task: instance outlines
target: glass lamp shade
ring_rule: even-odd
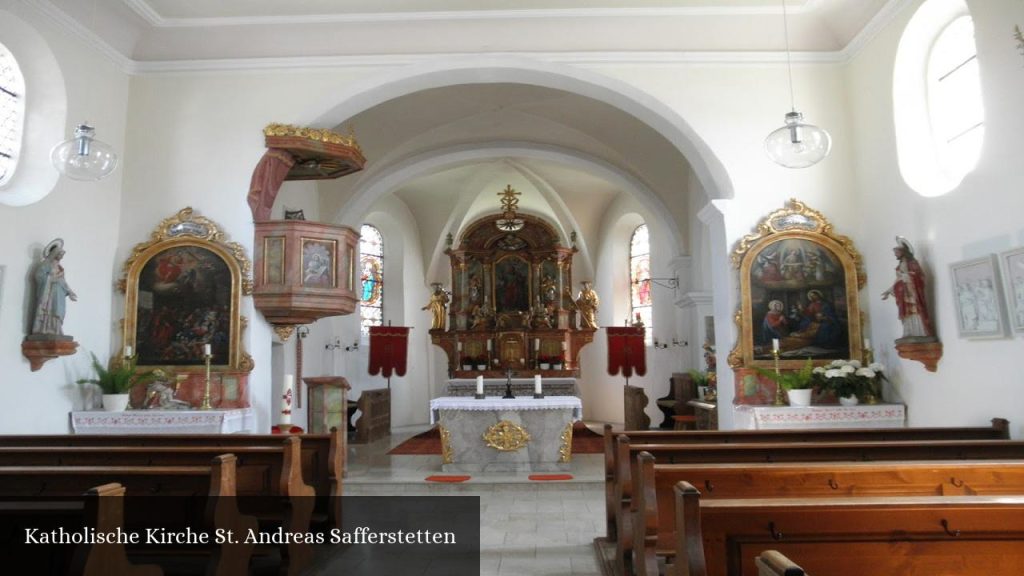
[[[827,131],[814,125],[804,123],[802,114],[794,111],[786,114],[785,119],[786,125],[770,133],[765,140],[765,146],[768,156],[775,162],[785,167],[792,168],[805,168],[813,165],[825,158],[829,154],[831,147],[831,138]]]
[[[50,154],[51,162],[61,173],[75,180],[90,181],[97,181],[108,175],[115,169],[118,159],[117,155],[109,145],[93,138],[94,128],[86,124],[81,124],[76,128],[73,139],[67,140],[54,147]]]

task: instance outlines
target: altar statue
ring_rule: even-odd
[[[580,329],[597,329],[596,313],[599,303],[599,297],[593,289],[591,281],[583,281],[581,291],[576,301],[576,307],[579,312],[580,324]]]
[[[33,279],[36,291],[33,321],[30,334],[58,339],[63,337],[63,323],[66,310],[66,297],[77,302],[77,296],[67,283],[64,276],[64,270],[60,262],[65,254],[63,239],[57,238],[46,245],[42,252],[42,259],[33,273]]]
[[[439,329],[443,330],[445,326],[446,306],[449,301],[449,296],[442,288],[440,283],[433,283],[434,291],[430,298],[430,302],[421,309],[430,311],[432,316],[432,322],[431,329]]]

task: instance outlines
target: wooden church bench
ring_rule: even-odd
[[[295,435],[301,440],[302,468],[304,481],[314,488],[317,502],[313,519],[316,524],[341,529],[341,500],[345,458],[347,449],[346,432],[333,429],[329,434],[305,434]],[[285,437],[281,435],[261,434],[209,434],[193,435],[185,434],[159,434],[122,436],[112,435],[16,435],[0,436],[0,447],[53,446],[180,446],[184,447],[201,446],[232,448],[239,446],[279,446]]]
[[[675,486],[676,517],[676,564],[683,563],[691,576],[758,576],[754,558],[770,549],[796,559],[809,574],[833,576],[951,574],[962,576],[1017,576],[1024,561],[1024,496],[961,496],[757,499],[727,499],[702,501],[698,490],[684,481]],[[685,573],[680,565],[675,573]]]
[[[723,430],[701,431],[673,431],[649,430],[629,431],[628,435],[633,442],[674,443],[707,443],[711,444],[844,441],[929,440],[959,439],[964,440],[1010,440],[1008,420],[1000,418],[994,418],[990,427],[938,427],[892,428],[785,430]],[[604,455],[607,511],[606,520],[606,536],[610,542],[616,539],[613,510],[615,465],[615,438],[625,432],[614,432],[611,425],[604,425]]]
[[[679,465],[675,464],[656,464],[651,454],[641,453],[638,458],[638,470],[634,480],[634,496],[631,502],[635,530],[632,553],[634,573],[641,576],[657,575],[657,557],[674,555],[675,525],[674,488],[681,480],[702,488],[702,500],[729,498],[784,498],[969,495],[1024,495],[1024,461],[973,461],[784,463]]]
[[[236,471],[236,490],[243,512],[254,515],[264,524],[283,527],[286,532],[309,532],[315,496],[313,489],[303,482],[301,462],[301,443],[300,438],[275,436],[276,446],[235,446],[230,448],[237,458]],[[0,448],[0,465],[15,463],[30,465],[74,466],[179,466],[200,465],[226,448],[211,446],[53,446],[23,447]],[[312,549],[307,542],[290,541],[280,546],[284,572],[299,574],[312,559]]]
[[[126,491],[133,499],[126,515],[122,514],[124,506],[119,504],[119,525],[127,530],[142,533],[149,527],[161,527],[171,531],[191,530],[214,535],[217,530],[230,530],[236,535],[244,535],[250,530],[259,528],[255,518],[239,514],[235,498],[235,456],[219,454],[204,466],[92,466],[44,465],[0,466],[0,496],[6,503],[17,502],[43,505],[56,499],[67,499],[81,493],[83,487],[98,483],[122,486],[121,495]],[[225,576],[247,572],[253,548],[251,544],[216,545],[212,544],[186,547],[189,554],[209,556],[206,573]],[[159,547],[148,549],[158,556],[168,556],[167,550]],[[194,499],[199,512],[187,509]],[[123,484],[113,483],[112,479],[120,479]]]
[[[634,492],[632,478],[639,452],[649,451],[659,463],[728,463],[836,461],[840,462],[969,459],[1024,459],[1024,442],[1008,440],[895,441],[879,442],[829,442],[718,444],[631,444],[629,436],[619,435],[616,439],[614,476],[611,483],[612,496],[607,503],[606,520],[614,531],[617,563],[626,575],[630,572],[633,529],[631,514],[631,497]]]
[[[784,555],[775,550],[767,550],[758,555],[754,560],[758,570],[758,576],[805,576],[804,570]]]

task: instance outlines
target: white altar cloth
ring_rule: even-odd
[[[553,396],[536,399],[529,397],[519,397],[512,399],[505,399],[496,396],[482,399],[476,399],[472,397],[440,397],[430,401],[430,418],[431,424],[435,424],[439,416],[439,411],[443,409],[451,409],[471,411],[497,411],[512,410],[517,411],[530,410],[571,409],[573,421],[582,420],[582,402],[578,397],[570,396]]]
[[[861,404],[854,406],[829,405],[799,406],[764,406],[740,405],[735,408],[735,422],[737,429],[808,429],[831,428],[885,428],[906,426],[905,406],[901,404]]]
[[[176,411],[154,410],[131,410],[120,412],[88,411],[76,411],[71,413],[71,421],[73,432],[77,434],[120,434],[129,435],[152,434],[224,434],[252,432],[255,426],[254,410],[250,408],[223,410],[186,410]]]

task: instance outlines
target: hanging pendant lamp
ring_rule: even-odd
[[[111,173],[117,165],[118,157],[111,147],[107,144],[94,138],[95,129],[86,122],[81,124],[76,128],[73,138],[62,142],[53,148],[50,157],[53,164],[61,173],[75,180],[88,181],[98,181]]]
[[[796,111],[793,89],[791,57],[788,36],[788,20],[785,0],[782,0],[787,62],[791,107],[791,111],[785,115],[785,125],[771,132],[765,139],[765,148],[768,155],[774,162],[788,168],[804,168],[814,165],[826,157],[831,149],[831,137],[827,131],[817,126],[804,122],[802,113]]]

